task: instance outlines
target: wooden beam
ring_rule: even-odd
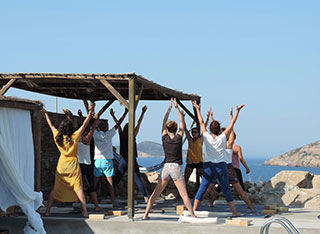
[[[31,111],[32,131],[33,136],[34,152],[34,190],[38,192],[40,192],[41,174],[41,118],[41,111],[39,110],[34,110],[36,111]]]
[[[87,100],[83,100],[83,101],[87,114],[89,113],[89,105]]]
[[[96,119],[99,114],[101,116],[108,108],[114,101],[115,100],[109,100],[100,110],[95,116]]]
[[[182,109],[195,121],[196,121],[196,116],[191,113],[184,105],[185,104],[181,103],[181,101],[177,99],[177,104],[178,102],[179,106],[181,106]]]
[[[144,85],[142,84],[139,91],[138,90],[138,95],[135,95],[136,99],[135,97],[135,110],[137,107],[142,94],[144,87]]]
[[[108,81],[104,80],[100,80],[100,81],[114,96],[128,109],[129,109],[129,105],[128,103],[122,96]]]
[[[0,91],[0,96],[3,96],[6,92],[16,80],[17,79],[10,79],[10,80]]]
[[[129,114],[128,145],[128,213],[128,217],[133,220],[134,216],[134,188],[135,156],[135,138],[134,134],[135,124],[135,78],[131,78],[130,80],[129,78]]]

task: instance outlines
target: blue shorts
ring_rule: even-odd
[[[94,176],[99,177],[103,175],[103,174],[107,177],[112,177],[114,175],[114,171],[113,160],[111,159],[96,159],[94,165]]]

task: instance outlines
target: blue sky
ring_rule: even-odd
[[[237,134],[237,143],[243,146],[245,155],[252,157],[271,157],[318,140],[320,129],[319,119],[320,55],[320,1],[163,1],[159,2],[147,1],[16,1],[0,2],[0,25],[1,29],[0,46],[0,72],[46,72],[69,73],[119,73],[134,72],[165,86],[189,93],[196,93],[202,97],[202,111],[204,115],[211,105],[216,119],[226,125],[228,121],[228,111],[231,105],[246,104],[235,127]],[[138,137],[138,142],[148,140],[160,142],[160,130],[162,118],[168,104],[167,102],[141,102],[139,109],[145,103],[149,107]],[[42,100],[49,111],[54,111],[54,97],[31,94],[12,89],[5,95],[10,95]],[[59,99],[59,111],[63,108],[69,108],[75,112],[79,108],[83,108],[82,102]],[[119,116],[122,110],[116,102],[113,106]],[[177,114],[173,113],[170,119],[177,119]],[[115,136],[114,145],[119,141]],[[184,104],[191,108],[190,102]],[[141,110],[136,113],[138,118]],[[104,117],[110,117],[108,112]]]

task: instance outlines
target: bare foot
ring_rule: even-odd
[[[240,214],[239,213],[235,213],[234,215],[233,213],[231,217],[240,217]]]
[[[145,218],[145,216],[141,219],[144,220],[149,220],[151,218],[147,216]]]
[[[95,207],[95,211],[101,211],[103,209],[101,207],[97,206]]]
[[[89,218],[89,214],[86,212],[84,213],[83,214],[84,219],[85,218]]]

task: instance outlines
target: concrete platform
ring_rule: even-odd
[[[263,224],[272,218],[278,216],[285,217],[289,219],[301,233],[316,234],[320,234],[320,220],[318,217],[320,214],[320,210],[309,210],[301,208],[289,209],[289,212],[282,212],[270,217],[261,214],[262,206],[258,206],[255,214],[250,213],[246,206],[242,205],[237,205],[237,210],[241,213],[241,217],[232,219],[247,219],[251,220],[250,225],[246,227],[225,225],[225,219],[232,214],[227,205],[221,204],[212,207],[208,207],[206,202],[202,203],[198,210],[204,210],[212,212],[218,217],[219,224],[200,224],[178,223],[179,216],[176,213],[176,205],[182,204],[180,202],[159,200],[152,209],[150,215],[150,220],[143,221],[142,218],[145,208],[145,204],[139,202],[135,207],[135,214],[134,221],[128,219],[125,205],[114,208],[123,211],[124,215],[120,216],[107,216],[107,209],[102,212],[96,212],[92,209],[88,209],[89,213],[106,213],[105,220],[91,220],[81,217],[81,210],[76,209],[69,213],[58,214],[54,213],[49,217],[42,217],[48,234],[55,233],[61,234],[74,233],[88,234],[97,233],[140,233],[149,233],[153,234],[160,233],[193,233],[238,233],[260,233],[260,229]],[[25,225],[26,219],[20,212],[17,216],[5,217],[0,217],[0,229],[8,229],[10,234],[12,233],[16,234],[23,233],[23,229]],[[270,233],[287,233],[283,227],[278,224],[272,224],[270,228]]]

